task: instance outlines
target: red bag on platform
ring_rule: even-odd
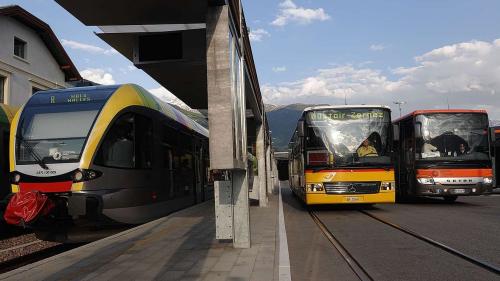
[[[53,209],[55,205],[48,197],[48,196],[37,191],[31,191],[29,192],[20,192],[13,195],[10,200],[4,214],[4,218],[7,223],[15,225],[18,225],[22,223],[28,223],[33,221],[41,215],[46,215]]]

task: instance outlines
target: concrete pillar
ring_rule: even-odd
[[[233,184],[233,246],[236,248],[250,248],[250,232],[249,209],[248,183],[246,171],[242,170],[234,170],[232,174]]]
[[[266,207],[268,198],[267,197],[267,183],[266,185],[267,179],[266,162],[265,143],[264,134],[265,136],[264,128],[264,124],[257,125],[256,151],[256,155],[258,162],[258,167],[259,189],[258,193],[259,199],[259,207]]]
[[[271,160],[273,173],[272,172],[273,182],[273,189],[274,191],[276,187],[278,187],[279,182],[278,173],[277,162],[274,156],[273,156]]]
[[[228,5],[210,6],[207,12],[207,78],[209,131],[210,159],[211,170],[221,178],[216,179],[216,193],[218,197],[215,201],[216,225],[216,239],[233,239],[233,247],[238,248],[250,248],[250,236],[248,190],[246,154],[246,144],[245,99],[234,93],[231,78],[231,56],[229,46],[230,23]],[[245,140],[241,144],[243,156],[235,157],[238,146],[235,137],[235,126],[241,126],[235,120],[238,113],[242,119],[241,127],[241,137]],[[237,112],[233,102],[236,97],[241,103],[242,112]],[[230,206],[225,203],[231,197]],[[239,79],[243,83],[244,79]]]
[[[271,149],[269,144],[266,148],[266,172],[267,188],[267,192],[268,194],[272,194],[273,190],[272,178],[271,173],[272,173],[271,160]]]

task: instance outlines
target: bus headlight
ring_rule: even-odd
[[[420,184],[430,185],[434,185],[435,183],[434,179],[432,178],[419,178],[417,179]]]
[[[483,179],[483,183],[486,184],[492,184],[493,180],[493,178],[491,177],[484,177]]]
[[[309,190],[307,191],[316,192],[320,192],[324,190],[323,185],[324,184],[309,184],[308,187]]]
[[[382,182],[380,188],[381,191],[389,191],[393,189],[394,185],[394,183],[390,182]]]

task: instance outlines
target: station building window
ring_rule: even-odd
[[[141,115],[130,113],[123,115],[116,120],[107,134],[99,149],[95,162],[98,165],[117,168],[142,169],[150,169],[152,165],[152,120]]]
[[[20,58],[25,59],[26,59],[27,50],[27,43],[24,41],[16,37],[14,39],[14,55]]]
[[[230,70],[232,90],[233,112],[233,127],[234,147],[233,154],[235,159],[243,160],[243,154],[246,146],[245,133],[245,110],[242,73],[243,69],[242,67],[241,58],[238,41],[238,37],[234,35],[235,33],[231,27],[229,35]]]
[[[5,101],[5,89],[6,81],[6,77],[0,76],[0,103],[4,103]]]

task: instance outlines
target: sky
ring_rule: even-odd
[[[251,34],[252,45],[262,93],[266,103],[281,105],[296,103],[349,104],[382,104],[391,106],[398,116],[398,109],[394,102],[401,101],[403,114],[416,109],[456,108],[487,109],[492,119],[500,120],[500,17],[500,1],[492,0],[413,0],[247,0],[243,0],[244,11]],[[136,83],[167,100],[174,100],[172,95],[95,35],[96,28],[86,27],[51,0],[0,0],[0,5],[18,4],[48,23],[53,29],[81,73],[86,78],[102,84],[127,83]]]

